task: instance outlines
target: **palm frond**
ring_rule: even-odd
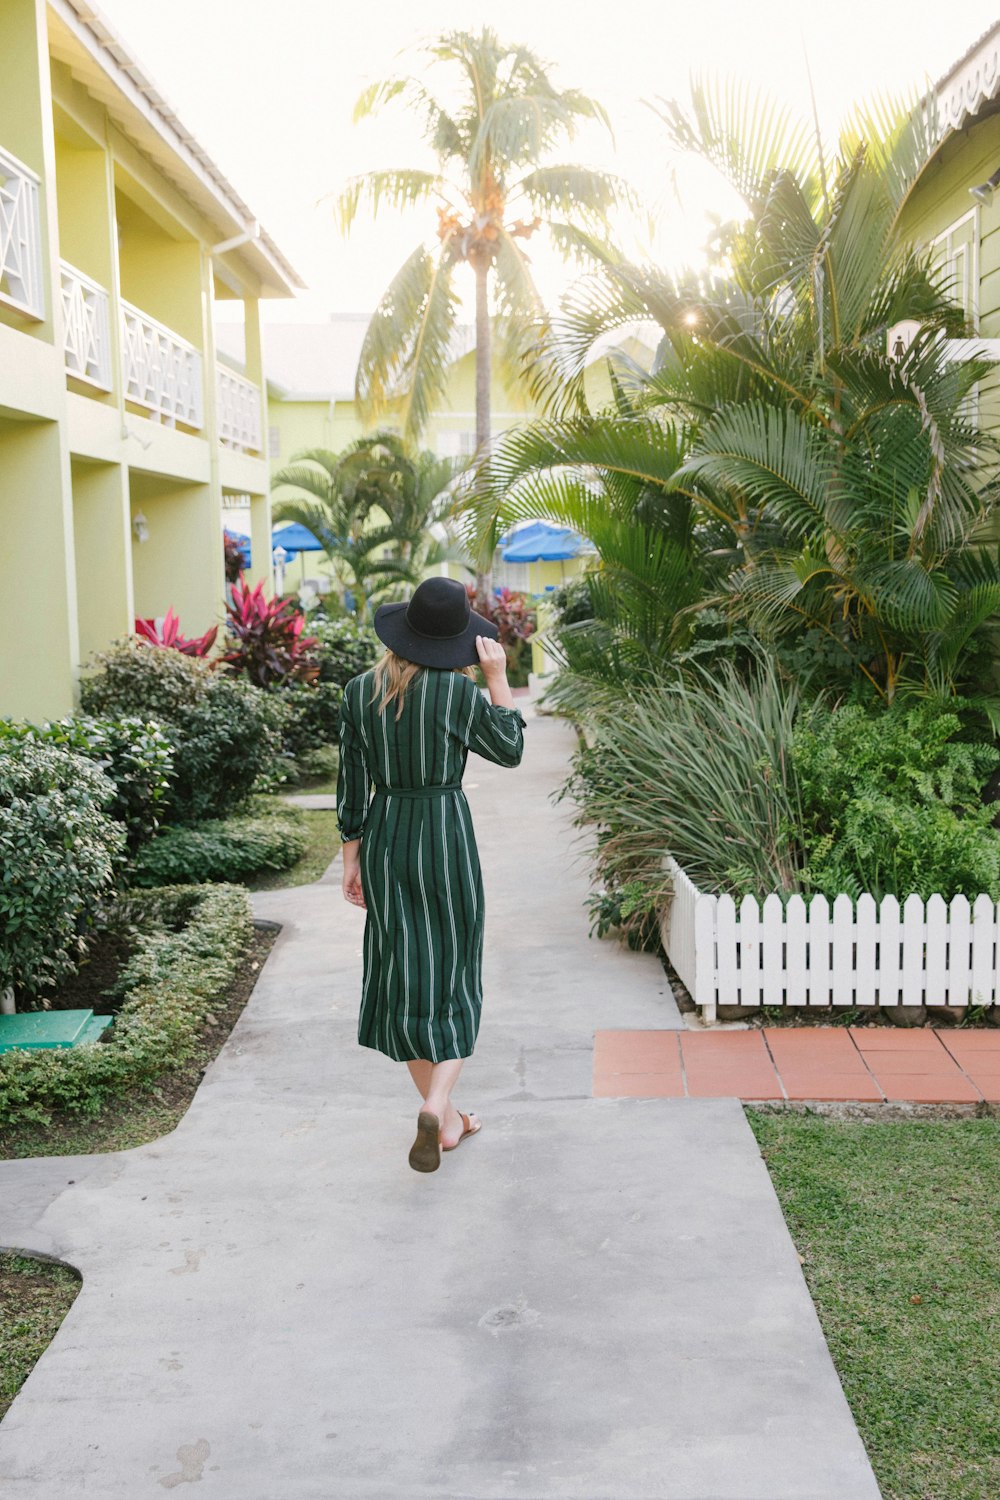
[[[367,173],[351,178],[336,199],[336,213],[341,232],[347,234],[362,207],[368,209],[375,217],[383,205],[400,212],[436,197],[447,202],[449,195],[449,186],[440,174],[412,169],[386,169]]]
[[[356,395],[364,417],[374,419],[393,401],[400,402],[403,432],[413,438],[425,427],[432,406],[445,389],[450,363],[449,357],[460,304],[453,282],[454,263],[445,247],[434,257],[421,245],[405,262],[378,305],[366,332],[357,370]]]

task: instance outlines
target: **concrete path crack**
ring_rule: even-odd
[[[0,1243],[61,1257],[82,1271],[83,1290],[0,1427],[0,1489],[6,1500],[139,1500],[196,1483],[199,1500],[804,1500],[877,1500],[878,1491],[824,1341],[766,1170],[736,1100],[590,1098],[594,1030],[681,1026],[657,960],[587,939],[586,876],[564,805],[550,802],[573,744],[565,725],[532,718],[524,767],[513,773],[476,762],[472,802],[487,884],[486,1007],[478,1052],[463,1076],[458,1106],[481,1113],[484,1131],[429,1176],[407,1169],[417,1098],[401,1067],[355,1045],[363,915],[346,904],[332,881],[255,897],[258,915],[284,924],[249,1004],[176,1131],[146,1146],[113,1155],[0,1164]]]

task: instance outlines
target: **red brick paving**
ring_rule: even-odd
[[[598,1031],[595,1036],[593,1093],[599,1097],[736,1097],[748,1100],[782,1099],[828,1101],[951,1102],[1000,1102],[1000,1031],[924,1028],[804,1027],[733,1031]]]

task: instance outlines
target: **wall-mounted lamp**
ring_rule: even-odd
[[[1000,167],[983,183],[972,187],[968,190],[971,195],[981,202],[991,202],[995,190],[1000,184]]]
[[[150,533],[147,519],[142,511],[137,511],[132,519],[132,528],[136,541],[140,543],[145,543],[149,538]]]

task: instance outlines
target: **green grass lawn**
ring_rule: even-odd
[[[335,810],[319,811],[305,809],[302,814],[306,821],[309,837],[309,841],[302,857],[287,870],[262,872],[258,877],[245,882],[251,890],[264,890],[297,886],[312,883],[320,878],[340,848]]]
[[[775,1185],[839,1374],[886,1500],[992,1500],[1000,1494],[1000,1126],[997,1119],[874,1122],[748,1109],[747,1113]]]
[[[68,1267],[4,1252],[0,1257],[0,1420],[4,1416],[28,1374],[53,1337],[79,1290],[81,1280]]]

